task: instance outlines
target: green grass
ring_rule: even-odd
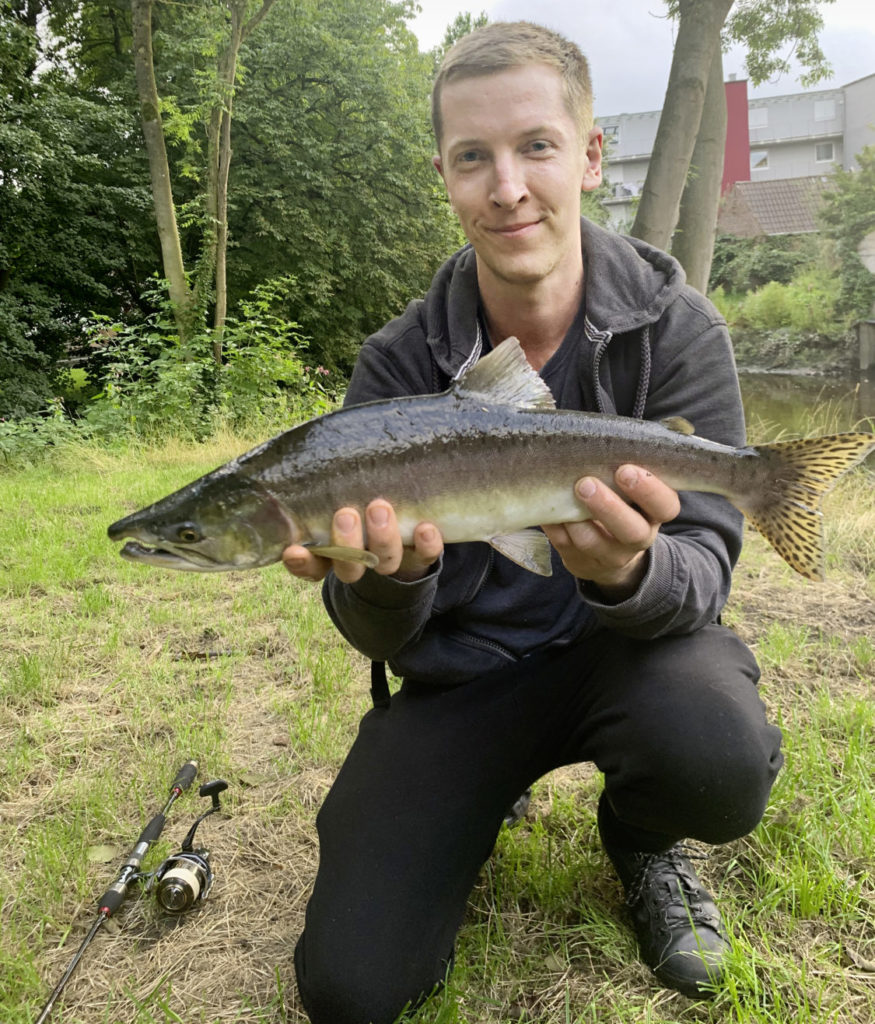
[[[201,761],[201,780],[226,777],[225,815],[208,818],[198,836],[212,849],[217,883],[202,909],[177,921],[163,918],[147,898],[133,897],[93,942],[54,1017],[69,1024],[228,1024],[303,1023],[291,957],[316,866],[315,815],[368,706],[368,666],[337,635],[322,608],[317,589],[293,581],[279,566],[246,574],[173,574],[123,562],[105,536],[106,524],[242,451],[248,444],[228,437],[208,447],[110,453],[86,446],[68,449],[52,463],[0,476],[0,975],[0,1020],[14,1024],[32,1021],[93,920],[96,901],[187,757]],[[449,985],[414,1017],[415,1024],[565,1024],[731,1022],[738,1024],[866,1024],[875,1018],[875,710],[875,528],[871,477],[862,471],[845,480],[827,506],[828,582],[818,586],[801,580],[751,531],[725,619],[755,649],[764,671],[761,694],[785,733],[786,762],[761,825],[746,839],[712,850],[702,869],[734,934],[729,978],[710,1005],[659,988],[639,961],[624,915],[620,890],[597,841],[594,808],[601,781],[587,765],[557,772],[537,784],[528,818],[517,830],[503,832],[470,900]],[[149,864],[173,851],[203,804],[192,791],[177,802]],[[109,864],[88,856],[100,844],[119,851]]]

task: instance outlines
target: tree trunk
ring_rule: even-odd
[[[152,0],[131,0],[134,61],[142,124],[149,162],[152,193],[164,269],[180,340],[187,340],[194,327],[195,304],[193,294],[187,282],[178,229],[154,71],[151,18]]]
[[[727,120],[722,54],[719,48],[713,57],[701,120],[692,157],[690,170],[680,203],[678,223],[672,242],[672,253],[685,269],[688,283],[705,295],[707,290],[713,251],[722,182]]]
[[[711,63],[720,46],[720,32],[734,0],[682,0],[679,4],[679,26],[667,89],[647,176],[632,229],[631,234],[660,248],[667,249],[677,218],[679,205],[701,120]]]
[[[213,358],[218,365],[222,360],[223,334],[227,310],[227,255],[228,233],[227,211],[229,174],[231,161],[231,126],[233,102],[239,53],[243,42],[267,14],[275,0],[263,0],[259,10],[245,22],[247,0],[232,0],[229,4],[231,15],[231,27],[228,45],[220,55],[217,70],[219,98],[211,113],[209,128],[206,209],[207,221],[198,287],[201,292],[211,285],[215,287],[213,329]]]

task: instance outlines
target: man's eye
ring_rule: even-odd
[[[548,151],[550,148],[550,144],[544,140],[534,140],[529,145],[529,150],[536,153],[540,153]]]
[[[470,150],[472,151],[465,151],[459,154],[457,158],[458,162],[463,163],[471,163],[476,162],[479,158],[480,154],[476,151]]]

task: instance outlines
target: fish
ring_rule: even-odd
[[[855,432],[735,448],[699,437],[682,417],[660,422],[557,408],[549,387],[529,364],[516,337],[503,341],[440,394],[398,397],[349,406],[294,426],[149,506],[109,525],[108,537],[125,543],[120,554],[130,561],[179,570],[208,572],[258,568],[277,562],[288,545],[299,544],[324,557],[353,561],[373,569],[378,563],[372,552],[331,544],[332,514],[341,507],[363,508],[379,496],[394,506],[403,543],[410,544],[416,525],[427,520],[439,528],[445,543],[484,541],[522,567],[543,576],[551,576],[550,544],[539,525],[584,521],[590,514],[574,493],[577,479],[591,474],[613,487],[616,468],[628,462],[643,467],[677,490],[720,494],[739,509],[796,571],[813,581],[825,578],[821,502],[838,478],[875,449],[875,433]]]

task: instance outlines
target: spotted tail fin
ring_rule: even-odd
[[[764,444],[753,449],[765,460],[768,480],[757,499],[748,501],[742,510],[750,521],[766,538],[791,567],[807,578],[820,581],[824,579],[824,564],[821,501],[842,474],[854,466],[875,449],[875,434],[858,432]]]

